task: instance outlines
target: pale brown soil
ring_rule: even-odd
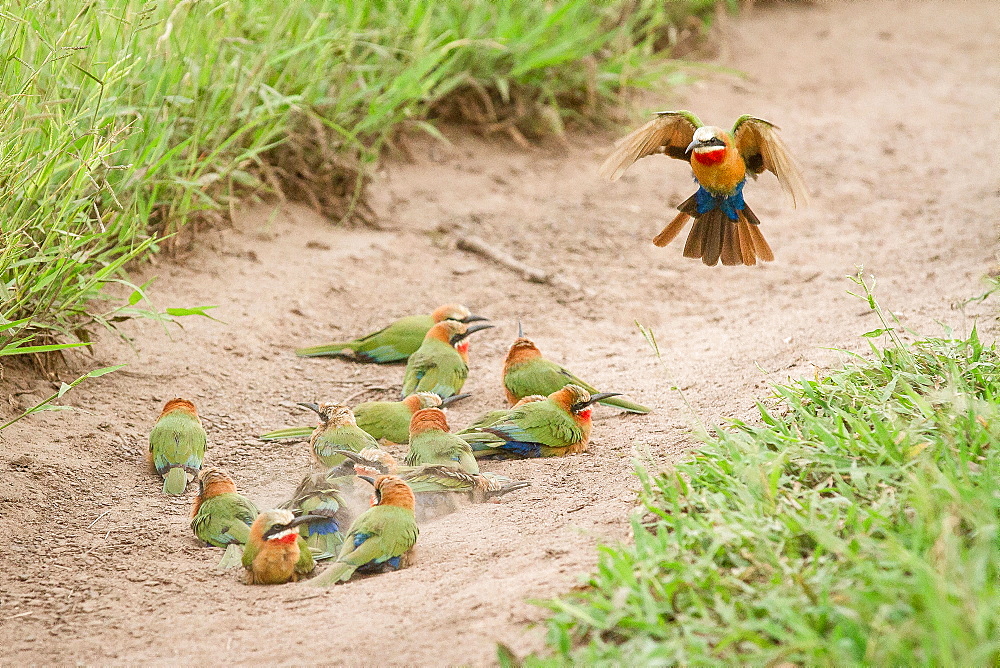
[[[87,384],[65,398],[78,411],[40,414],[3,432],[0,460],[0,659],[6,663],[174,663],[489,664],[498,640],[520,653],[542,649],[541,610],[526,601],[565,593],[593,568],[597,542],[628,539],[628,515],[636,497],[632,458],[667,467],[697,443],[689,434],[696,422],[748,416],[770,383],[814,374],[844,358],[829,347],[865,350],[859,334],[878,326],[861,301],[846,294],[857,263],[878,277],[883,304],[924,334],[939,334],[938,320],[966,333],[978,312],[984,337],[992,341],[997,328],[989,305],[953,305],[982,291],[981,277],[995,265],[1000,93],[999,6],[995,1],[938,1],[759,7],[724,30],[722,63],[748,72],[747,80],[715,75],[649,103],[652,108],[687,108],[720,125],[748,111],[777,122],[803,168],[813,196],[810,208],[791,210],[769,174],[745,190],[778,257],[775,263],[753,268],[708,268],[681,257],[679,244],[658,250],[649,241],[693,188],[687,168],[665,158],[646,159],[617,184],[601,183],[594,174],[613,137],[574,135],[566,149],[526,151],[504,143],[458,138],[453,146],[416,143],[416,163],[391,163],[376,178],[377,206],[390,229],[378,232],[341,230],[299,206],[245,211],[230,229],[203,234],[199,251],[177,263],[162,258],[145,276],[159,275],[152,292],[160,306],[220,305],[213,313],[223,322],[186,318],[181,329],[141,321],[125,325],[136,350],[107,335],[80,368],[129,361],[128,369]],[[253,438],[265,430],[310,420],[289,402],[392,396],[403,369],[294,358],[289,349],[372,329],[403,314],[422,312],[453,299],[493,318],[498,328],[476,335],[468,389],[476,395],[450,412],[456,426],[502,401],[498,370],[519,318],[545,352],[605,389],[620,390],[657,409],[648,417],[598,410],[591,452],[561,460],[490,463],[487,467],[534,483],[497,503],[474,506],[422,525],[417,566],[318,593],[302,586],[250,587],[213,568],[219,551],[198,546],[188,528],[188,500],[166,499],[142,463],[148,430],[164,401],[178,394],[196,400],[207,420],[211,463],[229,468],[243,491],[263,506],[280,502],[311,467],[305,444],[262,443]],[[453,249],[458,227],[589,288],[593,296],[526,282],[482,259]],[[48,387],[10,378],[2,389],[15,405],[37,399]],[[653,328],[664,357],[658,362],[634,322]]]

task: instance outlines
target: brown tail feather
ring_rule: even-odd
[[[727,222],[722,211],[718,209],[714,209],[701,216],[706,222],[706,227],[703,235],[702,248],[702,259],[703,263],[709,266],[713,266],[718,263],[722,248],[722,239],[724,232],[724,226]]]
[[[682,256],[694,259],[698,259],[702,258],[703,239],[706,226],[706,220],[702,217],[698,217],[695,221],[688,235]]]
[[[741,249],[739,243],[739,235],[738,222],[731,221],[727,218],[722,221],[723,228],[721,258],[723,265],[727,266],[742,265],[743,261]]]
[[[746,266],[754,266],[756,263],[756,253],[754,249],[751,233],[749,229],[750,225],[742,215],[737,224],[737,233],[739,247],[743,262]]]
[[[760,231],[759,226],[751,224],[749,228],[753,245],[758,257],[764,261],[774,261],[774,256],[772,250]]]
[[[658,234],[653,238],[653,244],[659,247],[664,247],[674,240],[686,224],[691,217],[688,213],[682,211]]]
[[[698,217],[697,198],[697,193],[696,193],[680,204],[677,208],[680,211],[686,213],[693,217]]]

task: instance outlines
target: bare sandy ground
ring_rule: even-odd
[[[878,277],[883,304],[920,332],[938,335],[941,321],[964,333],[989,306],[954,306],[981,291],[981,276],[995,266],[1000,94],[999,5],[992,1],[946,1],[784,5],[750,12],[726,29],[723,63],[748,72],[749,78],[711,77],[649,104],[658,108],[689,108],[716,125],[750,112],[776,122],[802,165],[813,196],[810,209],[791,210],[770,174],[745,190],[778,257],[775,263],[751,268],[708,268],[681,257],[680,245],[658,250],[649,241],[693,188],[685,165],[662,157],[644,160],[616,185],[599,182],[595,171],[613,136],[574,136],[566,149],[527,151],[502,143],[457,137],[453,146],[420,144],[416,163],[390,164],[377,176],[377,205],[390,230],[340,230],[300,206],[246,211],[228,229],[204,234],[202,248],[179,263],[162,260],[147,270],[160,306],[219,305],[216,321],[187,318],[183,330],[140,321],[126,326],[135,350],[107,335],[81,368],[127,361],[128,369],[90,383],[66,397],[80,411],[42,414],[4,431],[0,448],[0,659],[5,663],[171,663],[490,664],[499,640],[521,654],[542,648],[542,610],[526,601],[565,593],[594,567],[597,543],[626,540],[635,487],[632,458],[665,468],[694,446],[692,424],[748,415],[770,383],[813,374],[843,358],[829,348],[865,349],[857,335],[878,326],[845,278],[859,263]],[[469,389],[475,396],[450,412],[455,426],[502,402],[498,370],[519,318],[545,352],[604,389],[623,391],[657,409],[647,417],[599,409],[590,453],[561,460],[489,463],[488,468],[533,481],[498,504],[475,506],[423,525],[417,566],[321,592],[299,586],[249,587],[212,569],[218,551],[198,546],[188,528],[188,500],[166,499],[142,464],[148,430],[164,401],[178,394],[198,402],[210,433],[209,462],[229,468],[243,491],[263,507],[283,500],[310,466],[306,444],[261,443],[254,435],[310,419],[289,402],[392,396],[403,369],[294,358],[289,349],[370,330],[403,314],[422,312],[454,299],[493,318],[498,327],[474,338]],[[591,293],[530,284],[481,258],[453,249],[458,229],[484,237],[530,264],[556,270]],[[1,389],[13,404],[32,402],[48,388],[10,377]],[[653,328],[664,356],[658,361],[634,322]],[[989,314],[978,321],[986,339],[994,338],[997,324]]]

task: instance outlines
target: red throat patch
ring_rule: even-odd
[[[693,152],[693,157],[701,164],[709,166],[719,164],[725,159],[726,147],[723,146],[713,150],[707,151],[699,151],[697,150]]]
[[[464,355],[468,353],[469,345],[469,341],[462,341],[455,347],[458,352]]]
[[[584,421],[590,421],[592,413],[592,408],[589,407],[584,410],[577,413],[578,418]]]
[[[299,536],[298,532],[293,532],[285,536],[279,538],[271,539],[269,542],[285,545],[291,544],[296,542]]]

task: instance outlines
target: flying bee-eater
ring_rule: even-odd
[[[677,236],[689,219],[695,219],[683,251],[684,256],[701,260],[711,267],[721,259],[724,265],[754,265],[758,260],[773,261],[773,252],[759,230],[760,221],[744,201],[743,190],[748,174],[755,178],[766,169],[774,173],[783,189],[792,196],[793,206],[807,203],[807,192],[799,170],[777,133],[778,127],[765,120],[748,115],[740,116],[730,132],[715,126],[705,126],[691,111],[660,111],[654,119],[623,138],[598,171],[601,176],[613,181],[618,179],[632,163],[643,157],[659,153],[688,162],[699,185],[698,191],[677,207],[680,212],[652,241],[656,246],[665,246]]]

